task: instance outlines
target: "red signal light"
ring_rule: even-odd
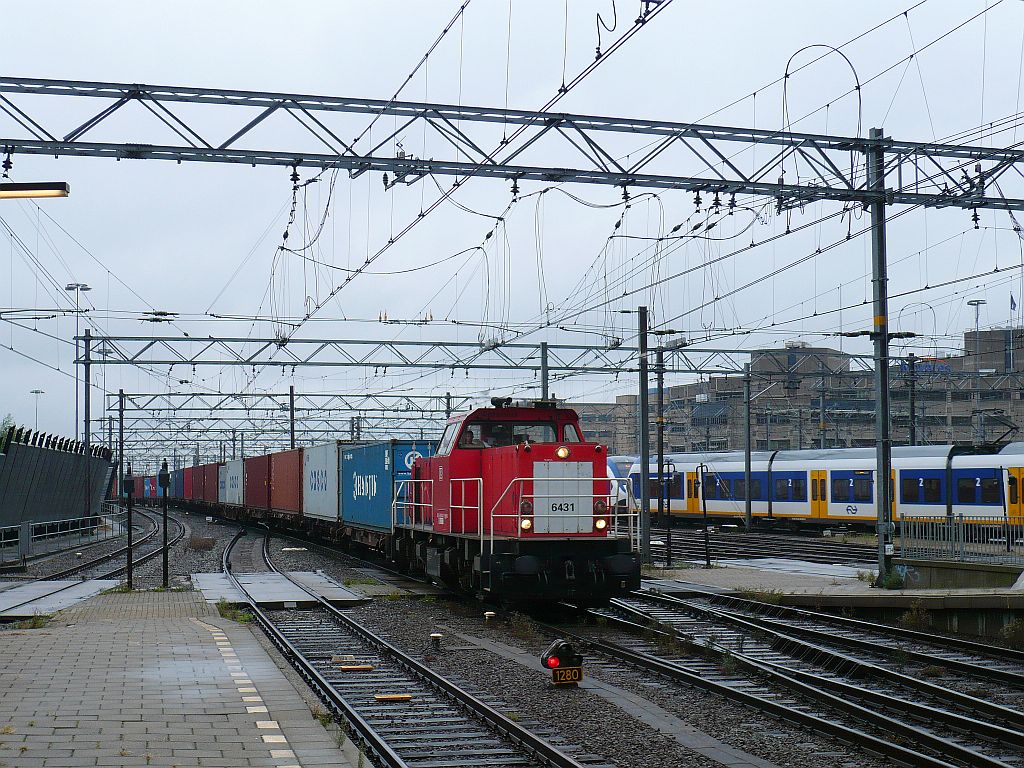
[[[547,664],[549,668],[553,669],[558,667],[560,663],[560,659],[556,656],[552,656],[547,659]]]

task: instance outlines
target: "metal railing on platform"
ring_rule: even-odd
[[[899,520],[899,552],[901,557],[913,559],[946,560],[1005,564],[1024,564],[1024,517],[998,517],[984,518],[956,515],[936,517],[910,517]]]
[[[0,527],[0,565],[8,566],[23,563],[29,559],[56,552],[88,545],[125,534],[125,512],[114,503],[103,503],[100,515],[49,521],[27,521],[20,524]]]

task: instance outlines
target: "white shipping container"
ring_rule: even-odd
[[[240,459],[236,460],[228,461],[225,466],[226,470],[226,487],[224,504],[241,506],[243,501],[243,494],[244,484],[243,479],[244,461]]]
[[[310,447],[304,449],[303,470],[303,516],[312,518],[331,521],[339,521],[338,472],[339,448],[337,441]]]
[[[218,469],[218,502],[222,504],[226,502],[227,472],[227,469],[225,465],[221,465]]]

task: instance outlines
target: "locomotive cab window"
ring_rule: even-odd
[[[563,431],[563,441],[571,443],[578,443],[583,441],[576,426],[572,424],[565,424]]]
[[[439,442],[437,453],[440,455],[448,455],[453,447],[457,433],[459,428],[459,424],[449,424],[445,429]]]
[[[495,421],[468,422],[458,440],[458,449],[472,449],[502,447],[527,443],[556,443],[556,434],[555,425],[550,423],[501,422]]]

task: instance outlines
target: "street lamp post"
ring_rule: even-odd
[[[34,430],[38,433],[38,409],[39,395],[46,393],[40,389],[34,389],[29,392],[35,396],[35,411]]]
[[[76,283],[68,283],[65,287],[66,292],[74,292],[75,296],[75,319],[76,317],[75,331],[76,343],[75,341],[76,359],[78,351],[78,341],[80,321],[80,296],[82,292],[90,291],[92,289],[87,284],[75,282]],[[79,404],[78,381],[78,369],[75,365],[75,439],[77,440],[79,436]]]

